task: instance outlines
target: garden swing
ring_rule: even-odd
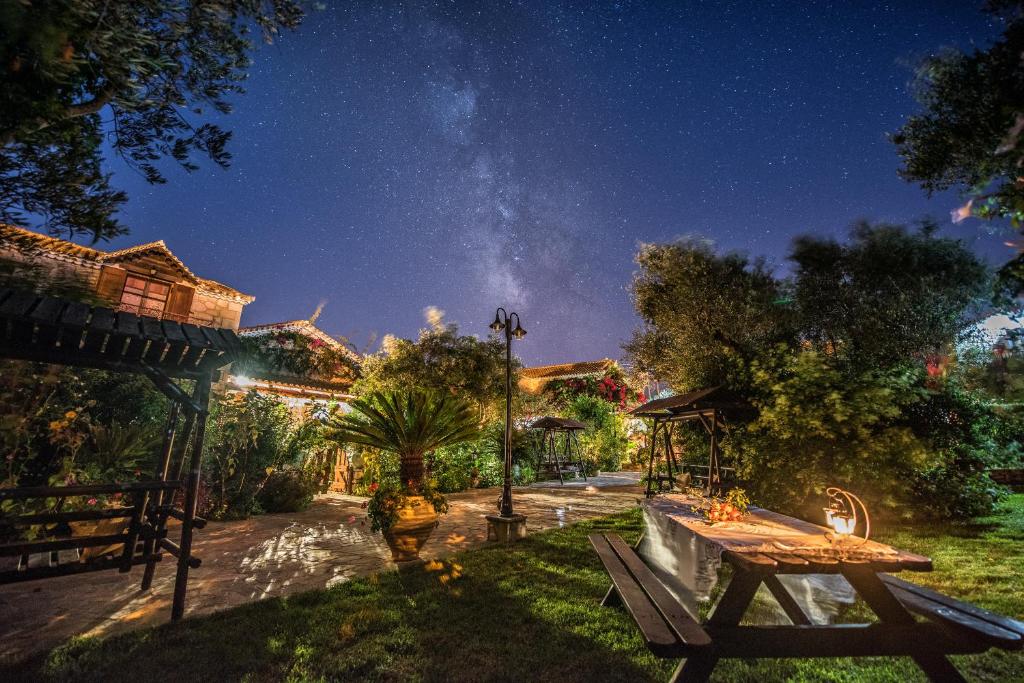
[[[734,469],[720,466],[720,431],[727,428],[726,413],[749,410],[749,406],[718,387],[711,387],[695,391],[650,401],[629,412],[633,417],[651,419],[651,426],[648,433],[649,457],[646,497],[652,497],[660,492],[673,490],[684,474],[708,494],[716,494],[729,487],[735,475]],[[709,436],[709,457],[707,466],[693,463],[682,465],[677,460],[672,437],[677,423],[697,421]],[[666,473],[661,472],[658,464],[664,458]]]
[[[0,358],[144,374],[171,401],[154,478],[141,482],[0,488],[0,503],[121,494],[126,503],[103,509],[41,512],[33,514],[0,514],[0,524],[10,529],[34,525],[92,527],[79,535],[0,544],[0,558],[21,558],[17,568],[0,571],[0,584],[17,582],[111,569],[126,573],[134,566],[145,565],[141,589],[150,589],[156,566],[165,552],[178,559],[171,616],[174,621],[183,615],[189,570],[200,566],[200,559],[191,554],[193,529],[205,527],[205,520],[196,516],[201,459],[213,375],[238,357],[241,346],[234,331],[146,317],[30,292],[0,289]],[[180,536],[177,543],[168,538],[168,520],[180,521]],[[192,380],[194,388],[190,395],[175,380]],[[48,559],[28,567],[27,557]]]
[[[548,416],[538,419],[529,425],[530,429],[541,430],[540,447],[538,452],[537,469],[538,477],[542,472],[550,478],[557,476],[560,483],[564,484],[564,474],[577,474],[586,480],[581,450],[577,434],[588,427],[583,423],[575,420]],[[560,433],[563,437],[561,458],[559,456],[557,438]]]

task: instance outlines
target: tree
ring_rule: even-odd
[[[169,156],[189,172],[197,168],[193,157],[203,155],[224,168],[231,162],[226,146],[231,134],[203,117],[230,113],[229,96],[241,92],[253,47],[251,33],[256,28],[268,42],[281,28],[295,28],[303,16],[295,0],[68,0],[51,2],[6,2],[0,9],[0,58],[4,66],[0,87],[0,215],[3,220],[20,223],[36,217],[51,233],[88,234],[98,241],[125,232],[114,216],[127,195],[111,186],[109,173],[104,173],[101,147],[105,137],[119,156],[154,184],[166,181],[156,163]]]
[[[754,261],[735,253],[719,255],[706,243],[690,238],[668,244],[647,244],[642,246],[636,260],[640,268],[632,285],[635,307],[643,323],[625,347],[639,370],[648,372],[681,391],[720,384],[726,381],[733,354],[749,360],[762,348],[793,339],[784,298],[783,284],[775,279],[763,261]]]
[[[397,453],[400,459],[401,483],[414,490],[419,489],[424,479],[424,457],[437,449],[474,441],[480,437],[479,413],[469,401],[454,397],[447,393],[407,390],[403,392],[375,392],[351,402],[352,412],[333,421],[333,438],[342,443],[358,444],[389,452]]]
[[[495,338],[481,340],[473,336],[461,336],[455,324],[437,324],[422,330],[416,341],[388,337],[379,353],[365,356],[362,365],[363,378],[356,384],[356,394],[385,390],[403,390],[413,388],[431,391],[441,391],[471,400],[488,416],[495,416],[504,399],[505,385],[505,351],[503,343]]]
[[[843,244],[828,238],[806,236],[796,239],[789,259],[795,264],[792,289],[801,338],[827,354],[841,347],[846,355],[871,367],[888,367],[906,360],[944,353],[950,343],[956,341],[969,322],[964,313],[983,295],[988,276],[984,264],[957,240],[935,237],[936,226],[926,222],[918,231],[909,231],[904,226],[862,223],[853,226],[850,242]]]
[[[892,138],[904,163],[900,173],[905,180],[918,183],[929,193],[959,187],[969,201],[954,213],[954,221],[972,215],[983,219],[1008,218],[1016,228],[1024,227],[1024,182],[1020,179],[1024,161],[1024,5],[1018,0],[990,0],[986,9],[1004,18],[1005,29],[1000,39],[984,50],[977,49],[967,53],[950,49],[924,60],[919,66],[916,93],[924,111],[911,117]],[[1019,283],[1024,281],[1024,258],[1019,257],[1003,271]]]
[[[731,416],[731,427],[723,441],[724,455],[735,465],[758,502],[798,513],[817,501],[824,486],[836,484],[859,491],[880,512],[954,516],[988,509],[994,500],[984,466],[995,444],[983,432],[962,426],[977,410],[954,383],[928,371],[936,355],[949,353],[970,319],[964,314],[984,289],[987,271],[959,241],[935,237],[933,225],[914,232],[901,226],[860,224],[845,243],[814,237],[797,239],[789,256],[795,267],[790,278],[778,278],[760,264],[732,254],[718,255],[705,245],[689,242],[643,247],[633,293],[644,324],[629,346],[636,363],[680,391],[721,384],[753,406],[752,417]]]

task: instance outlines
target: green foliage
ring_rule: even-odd
[[[1002,36],[984,48],[965,52],[948,48],[922,61],[918,68],[916,94],[923,111],[911,117],[892,138],[904,163],[900,172],[903,179],[920,184],[929,194],[951,188],[959,188],[968,201],[954,213],[959,220],[971,216],[987,220],[1007,219],[1018,229],[1024,227],[1024,185],[1020,181],[1020,171],[1024,157],[1024,66],[1020,57],[1024,50],[1024,16],[1019,2],[989,2],[987,10],[1003,15],[1005,29]],[[1024,280],[1024,255],[1019,255],[1003,267],[1000,276],[1010,295],[1016,294]]]
[[[365,356],[362,365],[363,377],[355,386],[356,394],[414,389],[447,393],[472,401],[488,418],[497,417],[504,408],[505,386],[505,351],[503,342],[495,338],[481,340],[474,336],[459,335],[456,325],[436,325],[421,331],[417,341],[402,339],[388,339],[379,353]]]
[[[480,434],[479,413],[469,402],[444,393],[410,390],[402,392],[375,392],[355,400],[350,404],[353,411],[332,421],[332,438],[341,443],[356,444],[399,454],[401,483],[415,489],[423,480],[423,460],[426,454],[441,448],[475,440]]]
[[[315,477],[318,470],[322,481],[325,464],[319,456],[326,447],[323,424],[313,416],[296,422],[289,413],[287,406],[271,396],[264,396],[251,391],[240,397],[221,397],[215,401],[208,427],[205,454],[205,468],[207,500],[205,514],[216,519],[239,519],[262,511],[259,504],[261,492],[276,471],[290,465],[308,468],[303,477]]]
[[[783,298],[783,287],[761,260],[753,262],[738,254],[717,255],[707,243],[690,238],[668,244],[644,244],[636,259],[640,269],[632,285],[635,307],[643,322],[626,347],[638,368],[679,389],[699,388],[723,383],[734,366],[731,355],[750,360],[762,349],[796,338],[789,323],[788,309],[778,303]]]
[[[475,472],[479,472],[477,466],[479,442],[471,442],[437,449],[430,460],[430,476],[437,484],[438,490],[444,493],[458,492],[470,488]]]
[[[269,372],[325,379],[344,378],[353,380],[359,376],[359,367],[353,354],[342,348],[334,348],[321,340],[297,332],[281,331],[271,335],[241,338],[244,354],[237,366],[239,374],[251,373],[256,374]]]
[[[1024,218],[1024,192],[1018,180],[1024,149],[1021,138],[1024,127],[1024,70],[1020,59],[1024,48],[1024,19],[1019,12],[1010,12],[1002,37],[984,49],[975,49],[969,53],[948,49],[924,60],[918,67],[917,97],[924,111],[909,118],[893,139],[904,162],[901,174],[905,179],[918,183],[930,193],[957,186],[976,197],[972,214],[984,218],[1010,218],[1018,228]]]
[[[450,508],[447,500],[437,489],[434,482],[430,480],[424,480],[418,487],[412,488],[394,482],[372,483],[369,488],[370,498],[366,503],[367,515],[371,522],[371,531],[387,532],[398,519],[400,510],[408,504],[410,496],[419,496],[439,514],[446,514]]]
[[[130,478],[143,470],[150,476],[154,468],[153,457],[157,451],[161,442],[160,432],[151,425],[143,424],[125,424],[114,422],[108,425],[92,424],[89,428],[90,435],[85,444],[84,460],[88,469],[93,469],[95,473],[91,478],[98,481],[122,481]]]
[[[801,339],[823,352],[838,351],[867,367],[884,367],[943,350],[958,339],[965,327],[965,312],[986,292],[987,274],[984,264],[957,240],[936,237],[936,225],[926,222],[915,232],[901,226],[861,222],[853,227],[850,240],[842,245],[833,239],[807,236],[796,239],[789,258],[795,265],[792,290]]]
[[[258,494],[257,498],[260,508],[266,513],[280,513],[299,512],[306,509],[312,502],[315,494],[321,491],[322,482],[316,474],[303,468],[291,468],[273,471]]]
[[[113,216],[127,195],[110,187],[110,176],[102,171],[102,146],[106,137],[117,155],[153,183],[165,182],[157,163],[168,156],[189,171],[197,169],[192,157],[203,154],[222,167],[231,159],[225,146],[231,134],[209,120],[228,114],[249,68],[253,27],[268,41],[282,28],[295,28],[303,15],[293,0],[84,0],[76,2],[7,2],[0,5],[0,60],[5,66],[0,81],[4,95],[0,109],[0,219],[14,222],[41,217],[49,230],[109,239],[124,230]]]
[[[826,487],[835,485],[855,490],[876,509],[884,507],[893,510],[907,499],[897,499],[903,476],[910,467],[927,465],[930,453],[908,427],[897,424],[904,410],[918,398],[917,379],[913,372],[897,370],[850,375],[833,359],[814,351],[797,352],[780,345],[771,355],[751,365],[752,402],[758,413],[752,421],[736,429],[723,443],[727,455],[739,464],[738,473],[760,505],[781,511],[798,512],[820,500]]]
[[[157,433],[165,422],[168,403],[145,378],[127,373],[113,373],[15,361],[2,361],[0,365],[0,446],[4,456],[2,480],[6,485],[43,485],[49,483],[80,481],[110,481],[134,478],[134,471],[143,465],[148,472],[156,447]]]
[[[588,429],[578,434],[578,440],[584,456],[584,463],[587,475],[595,474],[600,471],[606,472],[619,470],[630,449],[625,417],[616,410],[615,405],[603,399],[585,395],[578,395],[567,404],[566,416],[588,424]]]
[[[999,448],[990,435],[996,422],[970,410],[969,400],[938,373],[925,373],[926,364],[945,360],[968,327],[968,310],[986,288],[986,269],[959,241],[937,238],[930,224],[915,232],[896,225],[856,225],[847,243],[808,237],[797,239],[790,256],[796,268],[786,281],[735,255],[716,256],[707,246],[690,242],[644,247],[639,258],[642,268],[634,286],[637,308],[646,324],[629,345],[638,366],[651,370],[681,391],[719,384],[748,401],[756,411],[747,422],[735,422],[722,443],[727,464],[736,465],[756,501],[769,507],[794,512],[812,508],[828,485],[839,485],[861,493],[879,513],[905,515],[966,515],[989,510],[998,495],[982,471]],[[686,455],[702,455],[708,447],[684,429],[675,438],[687,442]]]

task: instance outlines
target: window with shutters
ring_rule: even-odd
[[[120,301],[120,309],[130,311],[139,315],[155,317],[162,317],[167,304],[170,291],[170,284],[162,281],[137,276],[129,273],[126,278]]]

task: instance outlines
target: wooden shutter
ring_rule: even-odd
[[[120,302],[127,275],[127,271],[123,269],[111,266],[103,266],[99,278],[96,292],[99,298],[111,305],[115,305]]]
[[[187,321],[190,313],[193,297],[195,291],[193,287],[179,283],[175,283],[171,285],[170,292],[166,306],[165,313],[180,321]]]

